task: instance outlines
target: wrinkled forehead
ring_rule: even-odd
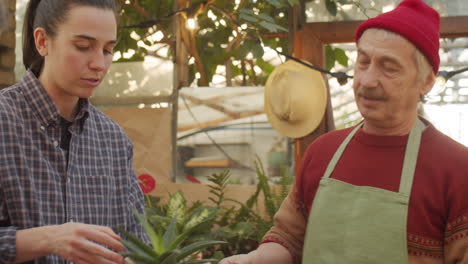
[[[361,37],[356,44],[358,47],[359,45],[364,36],[366,38],[371,38],[382,41],[391,40],[398,40],[415,48],[416,48],[414,44],[404,37],[394,32],[387,30],[379,28],[370,28],[366,30],[365,30],[362,35]]]
[[[369,53],[374,52],[379,52],[384,54],[382,55],[391,55],[403,57],[408,56],[414,56],[417,49],[415,45],[404,37],[400,35],[390,31],[382,29],[376,28],[371,28],[364,31],[364,32],[356,45],[359,52],[360,51],[365,51]]]

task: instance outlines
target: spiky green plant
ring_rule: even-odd
[[[136,217],[144,228],[152,244],[148,245],[134,235],[119,228],[114,229],[127,237],[121,241],[127,250],[122,256],[127,257],[137,264],[185,264],[208,263],[217,263],[220,259],[194,259],[194,254],[208,247],[225,243],[227,242],[214,240],[198,241],[183,245],[192,232],[207,221],[212,220],[203,216],[208,213],[201,211],[198,215],[189,221],[190,225],[185,228],[179,234],[177,226],[178,216],[174,215],[171,220],[169,225],[165,230],[152,226],[145,217],[135,212]]]

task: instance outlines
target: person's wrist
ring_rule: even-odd
[[[57,225],[54,225],[50,226],[46,226],[40,227],[38,246],[38,251],[44,254],[45,255],[51,254],[55,254],[54,249],[54,245],[53,240],[54,234],[57,234],[58,229],[57,231],[58,226]]]

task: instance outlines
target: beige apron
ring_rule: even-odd
[[[329,164],[325,173],[320,182],[312,207],[307,228],[303,253],[303,264],[321,263],[328,263],[373,264],[377,263],[400,264],[408,262],[407,247],[407,218],[408,206],[421,136],[424,124],[418,119],[408,138],[400,184],[398,193],[382,189],[365,186],[357,186],[334,179],[330,177],[338,161],[351,139],[362,125],[358,125],[348,136],[337,150]]]

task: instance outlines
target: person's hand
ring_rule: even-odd
[[[239,254],[241,255],[236,255],[229,257],[225,258],[218,263],[220,264],[256,264],[254,263],[253,263],[252,256],[248,254]]]
[[[77,264],[106,264],[117,263],[121,264],[125,263],[124,258],[115,252],[124,251],[125,247],[119,242],[122,239],[108,227],[75,223],[66,223],[66,224],[55,226],[53,231],[50,235],[50,239],[49,248],[51,253],[62,257]]]
[[[125,264],[135,264],[131,259],[127,257],[126,259],[125,257]]]

